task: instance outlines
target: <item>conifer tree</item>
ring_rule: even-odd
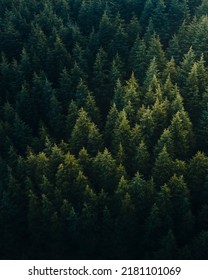
[[[143,91],[146,92],[148,91],[149,87],[150,86],[153,79],[155,76],[157,79],[158,73],[158,68],[155,56],[151,61],[148,68],[146,73],[143,87]]]
[[[93,171],[94,175],[93,176],[95,183],[95,185],[96,189],[100,190],[102,188],[108,192],[113,192],[115,187],[115,179],[116,163],[112,156],[110,152],[105,148],[105,149],[102,153],[100,152],[98,153],[93,162]]]
[[[59,102],[55,96],[52,96],[50,100],[50,109],[48,113],[48,117],[49,123],[52,133],[55,137],[56,139],[65,138],[64,119],[64,117],[62,113],[62,109]]]
[[[102,112],[104,108],[108,107],[110,100],[112,96],[109,96],[108,87],[108,75],[109,69],[107,61],[107,55],[105,51],[101,48],[100,48],[97,53],[95,62],[93,68],[93,88],[96,101],[98,105],[102,110]]]
[[[167,185],[170,188],[171,194],[172,213],[172,217],[174,224],[174,232],[176,237],[179,242],[183,242],[188,238],[190,238],[190,236],[193,232],[193,217],[191,212],[189,192],[186,184],[184,181],[183,176],[177,177],[175,174],[170,180]]]
[[[134,73],[136,78],[140,82],[142,82],[144,78],[147,67],[146,53],[147,53],[145,41],[140,39],[141,38],[137,37],[131,49],[129,62],[131,69]]]
[[[129,143],[130,145],[131,133],[131,128],[127,117],[125,111],[121,111],[123,112],[120,112],[118,118],[116,122],[114,131],[113,132],[113,137],[112,141],[113,150],[114,152],[118,151],[119,145],[121,144],[124,150],[124,152],[128,154],[130,148]]]
[[[193,149],[194,141],[192,128],[192,124],[189,118],[187,113],[184,111],[178,111],[173,117],[169,128],[173,138],[175,149],[175,155],[178,157],[183,159],[189,157]]]
[[[105,136],[105,142],[107,145],[108,146],[112,145],[113,137],[113,132],[116,126],[117,118],[118,120],[119,113],[115,104],[115,102],[111,107],[107,116],[105,128],[104,134]]]
[[[71,86],[71,78],[69,73],[67,69],[65,67],[60,74],[59,83],[59,88],[57,91],[57,98],[61,104],[65,113],[67,110],[67,108],[71,99],[75,97],[74,94],[75,92],[72,91]]]
[[[128,103],[130,101],[133,107],[134,111],[135,111],[140,108],[141,102],[141,94],[138,83],[134,75],[134,73],[132,73],[130,79],[126,82],[126,86],[124,88],[124,105],[125,107]]]
[[[102,138],[99,131],[97,127],[89,118],[86,112],[82,109],[80,109],[76,122],[71,134],[71,140],[70,138],[71,147],[72,151],[76,153],[77,154],[83,147],[87,148],[88,152],[92,153],[94,156],[101,147],[102,145]]]
[[[146,177],[149,175],[150,175],[150,154],[144,141],[142,140],[138,147],[136,148],[136,152],[134,156],[134,162],[133,167],[135,171],[138,171]]]
[[[124,66],[118,53],[117,53],[112,62],[112,64],[110,72],[110,77],[112,88],[113,90],[114,88],[115,87],[118,80],[122,81],[124,77],[124,69],[123,65]]]
[[[153,169],[153,177],[158,186],[162,186],[165,182],[166,184],[170,178],[173,174],[173,161],[167,151],[166,146],[164,146],[162,150],[156,159]]]
[[[167,43],[169,35],[169,25],[167,12],[166,3],[164,0],[160,0],[158,1],[157,1],[152,18],[153,25],[156,32],[160,37],[163,43]]]
[[[188,176],[187,180],[190,188],[192,200],[192,205],[194,210],[198,209],[201,205],[203,200],[206,179],[208,166],[208,160],[207,156],[203,153],[202,152],[198,152],[190,161],[188,165]]]

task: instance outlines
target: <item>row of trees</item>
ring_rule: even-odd
[[[5,259],[193,259],[206,259],[208,243],[208,73],[208,54],[207,45],[208,19],[206,15],[208,11],[207,1],[164,0],[130,1],[61,0],[57,1],[13,0],[2,1],[0,12],[0,92],[0,258]]]

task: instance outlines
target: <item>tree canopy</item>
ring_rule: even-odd
[[[68,0],[1,0],[0,11],[0,259],[172,259],[207,259],[208,229],[208,15],[208,5],[206,0],[130,0]]]

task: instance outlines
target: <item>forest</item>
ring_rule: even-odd
[[[208,259],[208,15],[208,0],[0,0],[0,259],[175,259]]]

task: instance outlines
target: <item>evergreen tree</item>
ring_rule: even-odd
[[[93,162],[93,171],[94,175],[93,176],[95,183],[95,188],[99,190],[103,188],[107,191],[112,193],[115,187],[115,179],[116,163],[109,151],[106,148],[102,153],[100,152],[98,153]]]
[[[63,107],[65,113],[67,110],[67,108],[71,99],[74,98],[74,93],[71,88],[71,78],[69,73],[67,69],[65,67],[60,74],[59,83],[59,88],[57,91],[57,98],[59,102],[61,102],[62,107]]]
[[[187,238],[191,238],[190,237],[193,232],[193,217],[191,212],[190,203],[189,192],[186,184],[184,181],[183,176],[177,177],[175,174],[170,180],[167,185],[170,189],[171,193],[171,200],[173,211],[172,217],[174,224],[174,232],[176,237],[179,242],[183,242],[187,240]]]
[[[131,69],[134,73],[137,80],[138,78],[139,82],[142,82],[145,76],[145,74],[147,67],[146,57],[147,53],[145,41],[140,39],[141,38],[137,37],[133,45],[130,53],[130,57],[129,62]]]
[[[100,21],[99,27],[99,31],[98,35],[99,37],[99,41],[100,45],[106,49],[111,41],[113,37],[113,27],[111,19],[111,15],[110,14],[109,15],[107,10],[105,10]]]
[[[113,96],[109,96],[109,93],[107,85],[108,85],[108,75],[109,69],[107,61],[107,55],[105,51],[101,48],[100,48],[97,53],[96,58],[93,69],[93,88],[97,104],[102,110],[102,111],[107,108],[109,104],[112,97]]]
[[[116,83],[116,85],[114,89],[114,91],[113,104],[120,110],[122,110],[124,106],[124,89],[122,85],[120,80],[118,79]]]
[[[116,122],[118,118],[119,114],[119,113],[115,104],[115,102],[111,107],[107,116],[104,135],[105,135],[105,144],[106,142],[107,146],[112,145],[113,137],[113,132],[116,126]]]
[[[208,71],[208,33],[207,0],[118,0],[114,1],[92,0],[49,0],[43,1],[27,0],[1,0],[0,11],[0,165],[0,259],[207,259],[208,203]]]
[[[151,61],[148,68],[146,73],[143,87],[143,91],[146,92],[147,92],[149,88],[154,77],[157,77],[158,73],[158,69],[157,64],[155,56]]]
[[[60,104],[55,96],[52,96],[50,100],[50,109],[48,113],[48,117],[50,126],[52,133],[52,135],[54,135],[56,139],[65,138],[64,119],[64,117],[62,113],[62,109],[60,105]]]
[[[91,154],[95,155],[97,151],[101,148],[102,144],[102,138],[98,129],[96,125],[89,119],[88,114],[83,110],[85,109],[80,109],[77,119],[71,134],[70,143],[71,148],[74,153],[78,154],[78,153],[84,146]]]
[[[141,104],[141,95],[138,83],[135,77],[133,72],[130,78],[127,82],[125,87],[124,88],[124,99],[123,97],[124,107],[128,104],[129,100],[130,101],[133,107],[134,111],[138,110]]]
[[[208,160],[207,156],[203,153],[202,152],[198,152],[190,161],[190,162],[188,166],[188,176],[187,180],[189,184],[190,188],[192,201],[192,205],[194,210],[198,209],[201,205],[204,199],[205,184],[206,180],[208,164]]]
[[[112,147],[114,152],[118,151],[119,145],[121,144],[124,150],[124,153],[129,153],[130,145],[129,147],[131,136],[131,128],[127,117],[125,111],[121,111],[123,112],[120,112],[118,118],[116,122],[114,131],[113,132]]]
[[[74,100],[72,100],[69,105],[68,110],[68,114],[66,118],[66,128],[68,131],[67,135],[68,135],[69,138],[70,136],[75,124],[78,117],[79,111],[79,109],[75,101],[74,103]]]
[[[153,177],[158,186],[162,186],[165,182],[166,184],[170,178],[173,174],[173,161],[167,151],[166,146],[164,146],[162,150],[156,159],[153,170]]]
[[[146,145],[144,141],[142,140],[138,147],[136,148],[136,152],[134,156],[134,163],[133,167],[135,171],[138,171],[146,177],[148,177],[150,174],[150,154]]]
[[[166,4],[164,0],[159,0],[158,2],[157,0],[156,6],[154,10],[154,12],[151,18],[153,23],[154,29],[156,32],[160,37],[163,43],[167,43],[169,36],[169,26],[168,17],[166,9]]]
[[[184,111],[178,111],[173,117],[169,128],[173,138],[175,149],[175,155],[180,158],[184,158],[189,157],[193,149],[194,141],[192,128],[192,124],[189,118],[187,113]]]
[[[184,91],[185,108],[186,108],[188,112],[193,123],[198,120],[199,109],[200,107],[199,90],[198,73],[197,68],[197,64],[195,63],[192,68],[188,76],[186,85]]]
[[[117,53],[112,62],[112,64],[111,68],[110,73],[109,73],[112,86],[112,90],[114,88],[118,80],[122,81],[124,77],[124,69],[123,64],[120,57],[118,53]]]

